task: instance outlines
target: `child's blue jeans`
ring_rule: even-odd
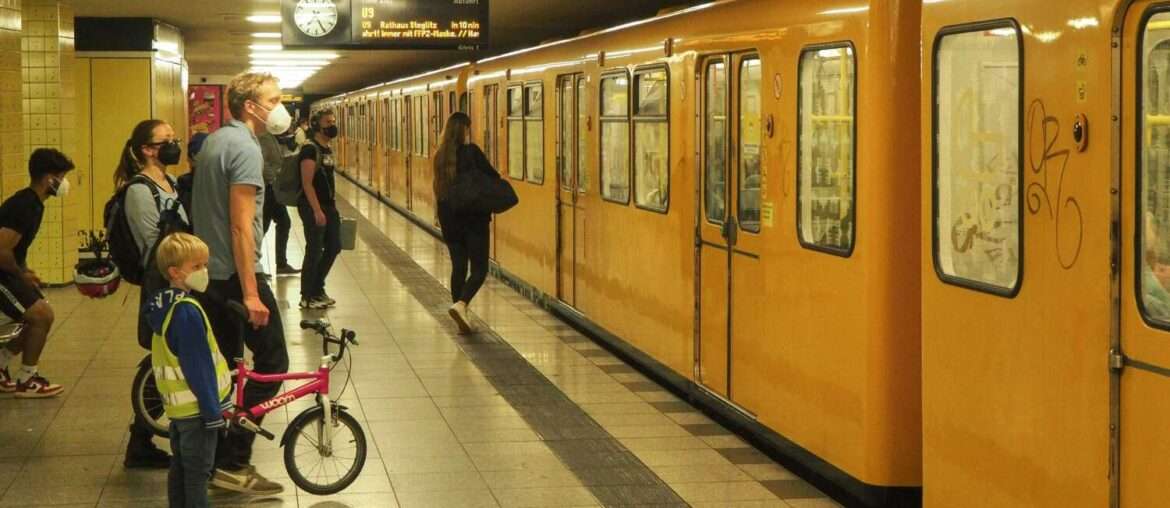
[[[219,430],[206,429],[201,417],[192,419],[172,420],[169,427],[172,456],[168,477],[168,495],[170,508],[206,508],[210,506],[208,496],[208,484],[212,473]]]

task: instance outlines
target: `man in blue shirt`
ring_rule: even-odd
[[[229,362],[244,355],[240,345],[240,329],[222,300],[240,300],[248,310],[248,326],[243,327],[243,342],[253,354],[254,371],[264,374],[287,373],[289,361],[277,302],[263,275],[261,260],[263,202],[264,198],[263,159],[257,136],[263,132],[280,133],[288,129],[291,118],[281,102],[281,91],[275,78],[269,74],[246,73],[235,77],[227,87],[228,105],[233,119],[206,139],[197,160],[192,201],[192,219],[195,232],[210,248],[209,272],[211,281],[207,292],[219,297],[198,299],[209,315],[220,349]],[[283,487],[260,476],[250,464],[255,433],[239,430],[229,434],[217,447],[216,470],[211,483],[217,487],[253,495],[272,495],[283,491]],[[244,403],[249,407],[276,396],[281,383],[258,383],[249,381],[244,390]]]

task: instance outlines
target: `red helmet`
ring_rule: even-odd
[[[91,259],[80,262],[75,269],[74,281],[78,289],[82,294],[92,298],[102,298],[114,294],[120,285],[121,277],[117,266],[111,261],[107,259]]]

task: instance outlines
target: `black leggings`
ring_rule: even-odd
[[[291,226],[291,219],[286,207],[277,201],[273,185],[269,184],[265,186],[265,192],[263,212],[263,229],[266,234],[271,224],[276,222],[276,249],[277,267],[288,265],[287,252],[287,247],[289,239]]]
[[[469,304],[484,283],[488,269],[490,238],[489,223],[485,221],[469,224],[443,225],[443,234],[452,262],[452,269],[450,287],[453,302],[462,301]],[[468,274],[468,265],[470,265],[470,278]]]

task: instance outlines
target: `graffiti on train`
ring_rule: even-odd
[[[1029,212],[1035,216],[1045,211],[1054,224],[1054,234],[1055,248],[1059,263],[1065,269],[1071,269],[1077,262],[1083,243],[1084,218],[1078,199],[1066,192],[1065,185],[1071,153],[1070,148],[1057,148],[1061,127],[1058,118],[1048,115],[1042,100],[1036,99],[1028,108],[1027,145],[1029,167],[1033,181],[1028,184],[1026,201]]]

